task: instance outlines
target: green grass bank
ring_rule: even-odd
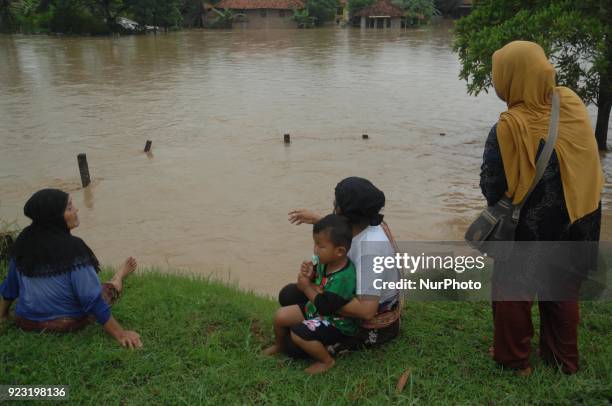
[[[198,404],[223,402],[227,404],[352,404],[356,402],[367,404],[395,403],[408,404],[513,404],[541,403],[554,404],[608,404],[612,398],[612,303],[583,303],[580,330],[581,370],[576,376],[566,376],[534,359],[535,373],[529,378],[517,377],[495,365],[488,357],[487,350],[492,340],[490,305],[486,303],[446,302],[430,303],[408,303],[404,312],[401,337],[383,348],[342,355],[333,370],[323,376],[309,376],[301,371],[308,363],[282,357],[268,358],[260,355],[261,348],[272,341],[272,315],[277,306],[274,301],[217,282],[145,271],[126,281],[125,295],[112,311],[122,325],[141,334],[145,348],[135,351],[123,349],[96,324],[74,334],[58,335],[21,332],[11,321],[0,326],[0,384],[70,385],[70,402],[103,404]],[[406,388],[399,394],[395,393],[396,381],[406,369],[412,370]],[[6,267],[0,270],[0,280],[4,279]]]

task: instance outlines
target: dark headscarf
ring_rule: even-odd
[[[12,249],[12,257],[16,260],[17,271],[28,277],[46,277],[62,274],[73,270],[75,266],[91,265],[98,271],[100,267],[98,261],[91,249],[79,238],[71,235],[64,218],[64,213],[67,206],[69,194],[57,189],[43,189],[33,194],[24,206],[24,214],[32,220],[32,224],[24,229],[17,238]]]
[[[385,196],[383,192],[377,188],[367,179],[356,177],[349,177],[338,183],[335,189],[335,195],[336,207],[339,208],[342,215],[348,218],[351,224],[366,224],[375,226],[381,224],[384,216],[379,213],[385,204]]]

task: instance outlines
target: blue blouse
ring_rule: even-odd
[[[90,266],[75,267],[73,271],[54,276],[41,278],[33,278],[25,276],[16,270],[16,263],[12,259],[9,263],[9,271],[7,279],[0,286],[0,296],[9,301],[18,299],[15,310],[16,315],[29,320],[38,321],[45,321],[59,318],[70,317],[79,318],[93,313],[98,323],[105,324],[111,316],[111,307],[102,297],[102,287],[94,268]]]

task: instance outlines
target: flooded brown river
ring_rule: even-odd
[[[465,82],[458,80],[459,62],[450,47],[452,36],[449,24],[399,33],[337,29],[269,31],[186,31],[167,35],[104,38],[0,37],[0,219],[28,225],[21,208],[31,193],[46,186],[69,190],[80,209],[81,226],[74,233],[86,240],[103,263],[115,265],[130,254],[142,263],[166,270],[183,269],[238,281],[240,286],[271,295],[288,281],[294,281],[300,262],[311,255],[311,226],[293,226],[286,219],[290,208],[306,207],[323,213],[331,211],[334,185],[342,178],[353,175],[369,178],[387,194],[386,218],[399,240],[458,240],[484,202],[478,186],[482,150],[487,133],[505,106],[494,94],[467,96]],[[605,185],[602,239],[612,240],[612,184]],[[83,151],[88,155],[93,184],[84,191],[80,186],[76,156]],[[602,159],[607,178],[612,180],[612,153]],[[154,141],[151,156],[141,152],[147,139]],[[283,133],[291,133],[291,146],[283,145]]]

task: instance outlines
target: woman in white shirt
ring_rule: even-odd
[[[393,268],[387,268],[381,273],[374,273],[373,268],[373,257],[378,256],[394,256],[397,250],[395,242],[380,212],[385,204],[385,195],[368,180],[357,177],[349,177],[337,184],[335,190],[334,213],[342,215],[348,219],[353,229],[353,239],[348,256],[355,265],[357,281],[356,297],[342,308],[341,314],[362,319],[363,323],[361,332],[349,342],[343,343],[335,350],[354,349],[364,346],[374,346],[384,344],[399,335],[400,321],[399,317],[400,307],[399,290],[375,288],[378,286],[388,286],[384,282],[399,282],[399,272]],[[284,287],[279,294],[279,301],[282,306],[304,303],[308,300],[295,283]],[[303,209],[299,209],[289,212],[289,221],[294,224],[314,224],[323,216]],[[289,346],[289,355],[296,356],[303,355]],[[374,280],[378,280],[376,287]]]

